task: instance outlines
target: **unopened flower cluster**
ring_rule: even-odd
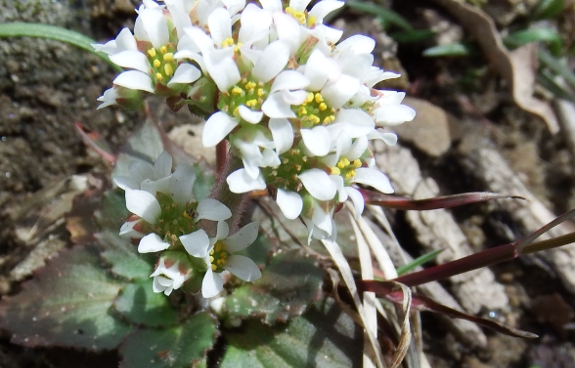
[[[133,214],[123,225],[120,230],[120,236],[138,241],[138,252],[143,253],[158,253],[159,257],[155,270],[152,274],[154,292],[164,292],[167,296],[174,290],[187,284],[190,291],[196,291],[201,287],[202,294],[206,299],[217,295],[223,288],[222,272],[227,270],[244,281],[253,281],[261,276],[259,269],[251,259],[234,253],[245,248],[255,241],[258,233],[258,223],[248,224],[233,235],[229,236],[229,229],[225,220],[231,217],[231,210],[216,199],[208,198],[198,201],[194,199],[193,190],[195,179],[195,172],[192,166],[181,163],[172,174],[172,157],[164,151],[157,159],[153,165],[138,161],[130,164],[128,176],[117,176],[113,178],[116,185],[125,191],[126,207]],[[211,239],[200,224],[201,220],[217,222],[217,233]]]

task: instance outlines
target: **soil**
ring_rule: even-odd
[[[77,173],[108,173],[109,165],[83,143],[73,124],[78,123],[100,134],[114,148],[119,147],[144,118],[143,114],[112,108],[97,110],[97,97],[110,86],[115,74],[112,68],[96,56],[59,42],[40,39],[13,38],[0,40],[0,222],[5,225],[0,228],[0,295],[15,294],[19,287],[11,272],[34,246],[17,235],[17,228],[36,210],[34,205],[50,200],[42,197],[48,189]],[[564,134],[551,134],[543,123],[514,105],[507,86],[490,70],[487,60],[482,57],[425,59],[420,55],[433,41],[398,45],[382,31],[381,25],[371,17],[347,12],[339,13],[336,26],[345,27],[346,35],[359,32],[370,34],[377,40],[376,62],[384,68],[402,72],[403,78],[381,87],[405,89],[410,96],[431,102],[449,113],[448,137],[438,136],[432,140],[448,140],[449,152],[431,153],[408,137],[403,141],[417,159],[423,172],[437,181],[442,194],[481,190],[472,176],[465,172],[459,160],[462,142],[471,140],[475,146],[495,147],[534,195],[556,215],[575,207],[574,154]],[[522,340],[487,331],[488,340],[486,348],[471,347],[460,342],[435,316],[423,314],[424,350],[433,367],[575,367],[574,296],[538,264],[520,260],[491,268],[497,280],[503,284],[510,303],[508,310],[484,310],[485,315],[539,334],[540,339]],[[75,30],[102,42],[114,37],[123,26],[133,27],[135,0],[0,0],[0,23],[20,21],[45,23]],[[0,336],[0,367],[98,367],[117,366],[116,353],[95,354],[56,348],[25,348],[11,344],[7,333]],[[505,209],[494,205],[475,205],[452,211],[475,250],[504,243],[526,234],[514,227]],[[429,26],[429,22],[446,25],[457,35],[464,34],[460,25],[433,4],[421,1],[395,2],[396,9],[418,27]],[[499,1],[491,9],[501,28],[522,15],[511,12],[523,3],[527,9],[533,2]],[[154,112],[168,130],[191,118],[185,114],[172,115],[165,108]],[[409,230],[401,212],[389,213],[395,217],[396,231]],[[409,249],[416,256],[419,248],[417,244],[410,244]]]

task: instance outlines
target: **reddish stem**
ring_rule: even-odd
[[[220,176],[224,169],[225,169],[227,157],[227,142],[226,140],[222,140],[221,142],[217,144],[216,149],[216,163],[217,175]]]

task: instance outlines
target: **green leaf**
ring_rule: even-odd
[[[410,263],[403,266],[398,267],[396,271],[397,271],[398,276],[400,276],[410,271],[419,266],[432,260],[436,257],[442,252],[445,250],[443,249],[440,249],[433,251],[423,255],[417,258]]]
[[[423,51],[423,56],[430,57],[460,56],[466,56],[470,54],[474,49],[468,44],[456,42],[450,44],[440,45],[429,48]]]
[[[0,24],[0,38],[15,37],[32,37],[56,40],[57,41],[68,43],[86,51],[88,51],[98,56],[110,64],[116,71],[121,72],[122,68],[110,61],[109,57],[105,53],[97,52],[94,49],[91,44],[96,43],[94,40],[79,33],[59,27],[50,25],[34,23],[15,22],[13,23],[8,23]]]
[[[425,41],[431,39],[435,35],[434,31],[427,29],[418,30],[402,31],[391,33],[390,35],[396,42],[401,43],[415,43]]]
[[[287,324],[283,324],[270,327],[253,320],[244,322],[240,329],[231,331],[225,335],[228,345],[226,352],[220,365],[221,368],[247,367],[253,368],[314,367],[322,368],[351,367],[360,367],[363,347],[363,330],[353,322],[349,316],[343,312],[331,298],[327,298],[317,303],[304,315],[293,319]]]
[[[518,47],[533,42],[539,42],[548,43],[553,54],[557,56],[562,52],[562,40],[558,33],[549,28],[534,28],[513,33],[504,38],[504,43],[509,46],[514,47]]]
[[[561,13],[564,7],[564,0],[540,0],[533,8],[529,17],[530,20],[536,20],[547,19],[552,18]]]
[[[195,198],[199,201],[209,197],[210,193],[215,181],[215,176],[212,170],[207,170],[199,165],[195,165],[196,180],[194,184],[193,191]]]
[[[541,65],[549,69],[553,73],[559,75],[563,77],[566,83],[570,84],[575,89],[575,74],[571,71],[569,67],[545,50],[540,48],[538,55],[538,59]]]
[[[305,255],[301,250],[293,250],[276,255],[268,266],[263,270],[261,278],[253,283],[249,283],[237,289],[226,299],[225,304],[230,319],[253,317],[261,318],[264,323],[272,324],[277,321],[286,322],[289,318],[303,314],[308,306],[321,298],[323,294],[322,287],[324,271],[315,265],[315,259]]]
[[[168,299],[163,293],[154,293],[152,287],[153,280],[148,277],[148,279],[126,285],[120,293],[114,303],[116,311],[130,322],[137,324],[148,326],[159,326],[163,327],[172,326],[177,323],[177,316]]]
[[[100,259],[95,247],[78,247],[61,253],[36,274],[35,278],[22,284],[23,290],[15,296],[3,299],[0,305],[0,327],[13,333],[11,342],[28,346],[64,346],[96,350],[113,349],[121,342],[125,335],[131,331],[131,327],[110,314],[112,304],[124,284],[110,276],[100,263]]]
[[[358,1],[354,1],[350,2],[346,2],[346,5],[352,9],[375,16],[379,17],[384,24],[393,24],[406,31],[411,31],[412,27],[408,21],[400,15],[394,11],[381,5],[378,5],[373,3]]]
[[[128,240],[123,238],[118,235],[120,227],[123,221],[129,213],[125,207],[124,192],[118,189],[108,192],[104,195],[101,208],[99,212],[96,216],[98,223],[102,230],[95,235],[98,247],[100,249],[102,258],[112,266],[111,271],[115,274],[123,277],[129,280],[147,280],[153,271],[154,256],[150,254],[141,254],[137,252],[137,247]]]
[[[208,313],[203,312],[194,315],[182,325],[167,329],[141,329],[128,336],[120,350],[123,359],[121,364],[122,368],[163,367],[190,367],[195,362],[202,360],[210,349],[219,333],[217,329],[217,320],[213,319]]]

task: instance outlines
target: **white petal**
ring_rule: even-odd
[[[158,192],[166,194],[169,194],[170,190],[170,177],[165,177],[158,180],[145,179],[141,184],[141,189],[155,196]]]
[[[200,229],[192,233],[181,236],[179,238],[187,252],[192,256],[202,258],[206,256],[208,252],[210,246],[210,242],[208,237],[205,231]]]
[[[217,226],[217,230],[215,240],[219,240],[227,238],[229,234],[229,225],[224,221],[218,221]]]
[[[346,153],[345,151],[345,156],[348,160],[353,161],[361,157],[365,152],[368,148],[368,140],[366,136],[362,136],[358,138],[357,138],[350,148]]]
[[[256,222],[252,222],[242,228],[237,232],[223,241],[226,246],[226,251],[233,253],[240,251],[246,248],[253,243],[256,239],[258,235],[259,224]]]
[[[117,46],[119,50],[137,50],[137,43],[133,35],[129,29],[127,28],[123,28],[117,36],[115,40],[116,42],[116,46]]]
[[[216,145],[220,142],[238,125],[238,121],[223,112],[219,111],[211,115],[206,122],[205,126],[203,130],[202,139],[202,144],[206,147],[212,147]]]
[[[330,175],[330,181],[331,179],[334,183],[337,189],[338,198],[337,200],[341,203],[347,200],[348,196],[347,192],[345,190],[343,178],[339,175]]]
[[[124,87],[130,89],[146,91],[154,94],[154,89],[152,85],[152,81],[148,74],[138,71],[134,70],[130,70],[121,73],[114,79],[113,84]]]
[[[331,144],[330,134],[327,128],[323,126],[317,126],[311,129],[301,129],[300,132],[304,143],[306,147],[313,155],[318,156],[325,156],[329,152]]]
[[[278,11],[282,11],[282,1],[280,0],[259,0],[259,1],[262,6],[262,8],[268,11],[273,12]]]
[[[113,181],[115,185],[124,190],[129,189],[140,189],[140,184],[135,181],[132,177],[126,176],[116,175],[118,176],[112,176]]]
[[[102,96],[98,97],[96,101],[103,102],[97,108],[97,109],[101,109],[112,105],[116,105],[117,104],[116,99],[118,97],[118,93],[117,88],[113,87],[114,88],[107,89]]]
[[[365,204],[363,196],[357,189],[349,187],[346,187],[345,190],[352,201],[354,205],[355,214],[355,218],[358,219],[361,215],[363,212]]]
[[[310,81],[306,76],[299,72],[294,70],[287,70],[280,73],[275,79],[272,84],[270,92],[274,92],[280,90],[291,90],[302,89],[308,86]]]
[[[381,140],[385,143],[390,146],[392,146],[396,145],[398,139],[396,134],[387,132],[380,132],[376,130],[374,130],[368,135],[368,139],[373,140],[373,139],[377,139]]]
[[[129,50],[120,52],[109,57],[111,61],[120,66],[124,68],[135,69],[147,74],[151,66],[146,55],[138,51]]]
[[[391,126],[398,125],[404,122],[413,120],[416,114],[415,110],[408,106],[404,105],[391,105],[389,106],[385,106],[375,109],[374,112],[375,118],[379,125],[384,125]]]
[[[259,279],[261,276],[261,272],[255,263],[249,258],[244,256],[236,255],[231,255],[228,259],[226,264],[224,268],[242,280],[250,282]]]
[[[261,174],[255,179],[251,178],[247,173],[245,169],[239,169],[230,174],[225,181],[227,182],[231,192],[236,193],[244,193],[249,192],[255,190],[262,190],[266,188],[266,184],[262,175]]]
[[[135,230],[134,231],[134,226],[142,222],[142,218],[134,221],[126,222],[121,226],[119,233],[119,235],[125,238],[134,239],[139,239],[141,238],[145,235],[141,233]]]
[[[275,12],[273,15],[273,21],[275,28],[277,32],[277,36],[280,40],[284,41],[289,44],[289,48],[290,54],[294,54],[301,45],[303,29],[295,18],[290,15],[286,14],[282,12]]]
[[[342,53],[349,52],[356,54],[368,54],[372,53],[375,47],[375,40],[370,37],[363,35],[355,35],[348,38],[341,42],[337,45],[336,49]]]
[[[166,249],[171,245],[168,243],[163,241],[158,235],[154,233],[150,233],[142,238],[139,243],[138,250],[139,253],[148,253],[161,251]]]
[[[305,76],[310,80],[309,89],[313,91],[318,91],[322,89],[327,81],[330,75],[330,68],[326,67],[329,59],[319,49],[315,49],[311,54],[305,66]]]
[[[199,79],[201,75],[201,71],[193,65],[186,63],[181,63],[177,68],[173,76],[168,83],[169,88],[170,87],[175,84],[180,83],[184,84],[191,83]]]
[[[303,201],[300,195],[295,192],[281,189],[282,188],[278,188],[276,201],[281,210],[285,217],[291,220],[296,219],[301,213],[303,206]]]
[[[244,8],[246,4],[246,0],[224,0],[222,1],[226,8],[228,12],[232,15],[239,13]]]
[[[223,287],[223,280],[221,275],[214,273],[209,267],[202,281],[202,297],[207,298],[211,298],[219,294]]]
[[[289,104],[285,102],[281,92],[274,92],[276,93],[271,93],[262,105],[262,110],[268,117],[273,118],[295,118],[296,114],[292,111]]]
[[[166,19],[160,10],[156,10],[146,10],[142,12],[138,16],[142,18],[142,23],[149,38],[151,42],[156,49],[160,49],[160,48],[168,43],[169,39],[168,27],[167,26]]]
[[[218,200],[211,198],[205,198],[199,202],[197,209],[198,215],[197,220],[201,219],[205,219],[214,221],[218,221],[225,220],[231,217],[232,214],[229,208]]]
[[[356,138],[371,133],[375,127],[375,123],[372,117],[364,111],[360,109],[342,109],[335,115],[335,121],[330,126],[334,126],[340,123],[346,124],[344,128],[346,133],[351,138]]]
[[[359,168],[355,169],[356,175],[353,182],[371,186],[377,190],[383,193],[389,194],[394,192],[390,182],[386,175],[380,171],[375,169],[365,168]]]
[[[172,164],[172,158],[170,154],[166,151],[162,151],[162,152],[155,161],[153,166],[154,174],[154,178],[157,179],[163,178],[171,174]]]
[[[186,34],[190,39],[196,46],[196,50],[190,50],[193,51],[201,50],[202,53],[205,53],[213,49],[214,45],[212,39],[201,29],[195,26],[185,27],[184,30]]]
[[[309,17],[315,17],[320,23],[324,19],[326,15],[340,8],[344,5],[344,1],[324,1],[317,2],[313,7],[309,13]]]
[[[169,179],[169,186],[170,192],[168,193],[178,205],[183,206],[194,199],[192,192],[196,177],[194,167],[186,163],[181,163],[176,169]]]
[[[304,90],[288,91],[290,90],[284,90],[280,92],[284,101],[284,102],[290,105],[299,105],[306,101],[307,96],[307,92]]]
[[[141,190],[128,190],[125,192],[126,204],[126,208],[131,212],[141,217],[149,223],[154,224],[161,214],[161,209],[159,204],[155,197],[148,192]]]
[[[242,118],[243,119],[249,123],[254,124],[256,124],[260,122],[263,116],[263,112],[259,111],[254,111],[244,105],[240,105],[239,108],[239,113]]]
[[[332,108],[337,109],[341,107],[353,97],[358,91],[360,87],[359,80],[343,73],[337,80],[328,82],[321,92],[324,98]]]
[[[335,185],[329,178],[328,174],[322,170],[314,168],[306,171],[299,175],[298,177],[308,192],[315,198],[319,200],[325,201],[333,199],[336,193],[336,189]]]
[[[327,213],[316,203],[314,203],[314,208],[312,218],[314,225],[318,228],[322,230],[329,236],[332,234],[333,226],[333,222],[331,213]]]
[[[231,29],[231,17],[227,10],[223,8],[217,8],[212,12],[208,18],[208,25],[209,29],[213,42],[218,48],[222,48],[222,43],[226,38],[231,38],[232,34]]]
[[[268,37],[270,27],[272,20],[271,13],[260,8],[251,2],[245,8],[241,15],[241,23],[242,25],[239,31],[238,42],[239,43],[250,46],[258,40],[263,38]]]
[[[277,153],[280,154],[284,153],[292,147],[294,138],[294,134],[293,127],[289,121],[285,118],[277,119],[272,118],[269,122],[269,128],[271,131]]]
[[[158,293],[166,291],[168,293],[165,295],[169,295],[173,289],[169,287],[173,282],[173,281],[162,276],[154,276],[153,285],[153,292]]]
[[[239,82],[241,78],[238,67],[233,59],[234,51],[234,47],[227,47],[229,48],[212,50],[204,53],[204,62],[209,73],[221,92],[225,92],[232,86]]]
[[[252,75],[259,81],[266,83],[278,75],[283,70],[287,63],[289,58],[289,46],[285,41],[278,40],[269,44],[264,50],[252,69]]]

